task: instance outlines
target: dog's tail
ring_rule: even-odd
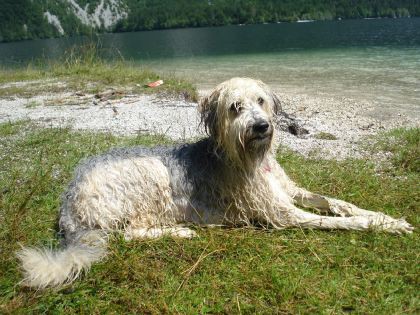
[[[84,231],[75,241],[63,248],[56,251],[49,249],[23,248],[17,255],[21,262],[24,275],[23,284],[27,286],[39,288],[56,287],[73,281],[79,276],[82,271],[89,269],[92,263],[101,259],[106,255],[107,235],[102,231],[96,230]]]

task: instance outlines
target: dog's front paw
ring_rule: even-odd
[[[389,227],[389,230],[391,233],[401,234],[408,233],[412,233],[414,229],[414,227],[403,219],[397,219],[399,220],[395,220],[393,224],[392,222],[390,229]]]
[[[388,232],[394,234],[399,234],[412,233],[414,229],[414,227],[403,219],[394,219],[388,216],[384,215],[380,215],[373,217],[373,218],[371,222],[371,226],[376,229]]]

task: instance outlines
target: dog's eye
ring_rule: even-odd
[[[230,107],[230,111],[236,113],[237,113],[241,112],[242,108],[242,106],[241,102],[234,102],[236,103],[232,103]]]
[[[259,97],[257,100],[258,103],[261,107],[263,105],[265,101],[264,100],[263,98]]]

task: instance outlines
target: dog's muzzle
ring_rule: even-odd
[[[270,126],[268,122],[264,120],[256,122],[253,126],[253,132],[259,134],[265,134],[269,128]]]
[[[264,120],[257,120],[252,126],[252,136],[250,140],[253,141],[265,140],[271,138],[271,137],[273,133],[273,129],[271,125],[268,121]]]

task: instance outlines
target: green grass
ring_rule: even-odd
[[[25,104],[25,108],[35,108],[41,105],[42,104],[36,101],[31,101]]]
[[[392,153],[391,161],[394,168],[401,171],[420,173],[420,128],[414,128],[408,129],[402,128],[398,128],[380,135],[374,144],[373,149],[375,151],[383,151]]]
[[[4,123],[0,124],[0,138],[13,135],[18,133],[21,131],[21,127],[25,125],[27,123],[24,121],[20,121],[11,123],[13,122]],[[3,141],[0,142],[1,144]]]
[[[337,137],[334,135],[330,133],[326,132],[321,132],[319,133],[314,135],[315,138],[323,140],[337,140]]]
[[[140,66],[126,61],[120,58],[116,58],[112,62],[101,57],[101,48],[94,44],[84,45],[84,46],[71,48],[60,60],[39,61],[29,64],[23,68],[12,69],[8,68],[0,68],[0,97],[10,97],[14,96],[29,97],[42,93],[51,92],[79,91],[86,93],[97,93],[113,87],[132,93],[155,93],[173,97],[179,97],[193,101],[197,101],[197,92],[192,83],[172,76],[162,76]],[[160,79],[164,80],[164,84],[156,88],[149,88],[144,85]],[[1,85],[12,82],[27,82],[27,85],[14,85],[2,87]]]
[[[413,235],[395,236],[382,233],[363,232],[295,230],[273,231],[246,229],[196,229],[200,237],[192,240],[170,239],[125,241],[118,235],[112,238],[107,258],[102,262],[94,265],[91,271],[73,283],[60,290],[33,291],[17,285],[21,277],[14,253],[23,245],[57,246],[56,232],[60,196],[69,180],[73,169],[81,158],[104,151],[110,147],[137,144],[151,145],[168,142],[162,137],[117,138],[108,134],[81,133],[63,129],[38,129],[28,123],[0,124],[0,313],[68,313],[160,314],[165,313],[196,314],[255,314],[301,313],[312,314],[416,314],[420,310],[418,287],[420,241],[416,230]],[[419,173],[396,169],[397,174],[407,176],[377,175],[373,164],[363,160],[348,160],[340,162],[306,159],[288,151],[279,153],[278,159],[294,180],[311,190],[345,199],[366,208],[381,211],[397,216],[406,216],[408,221],[417,227],[419,223]],[[395,149],[401,144],[396,140]]]

